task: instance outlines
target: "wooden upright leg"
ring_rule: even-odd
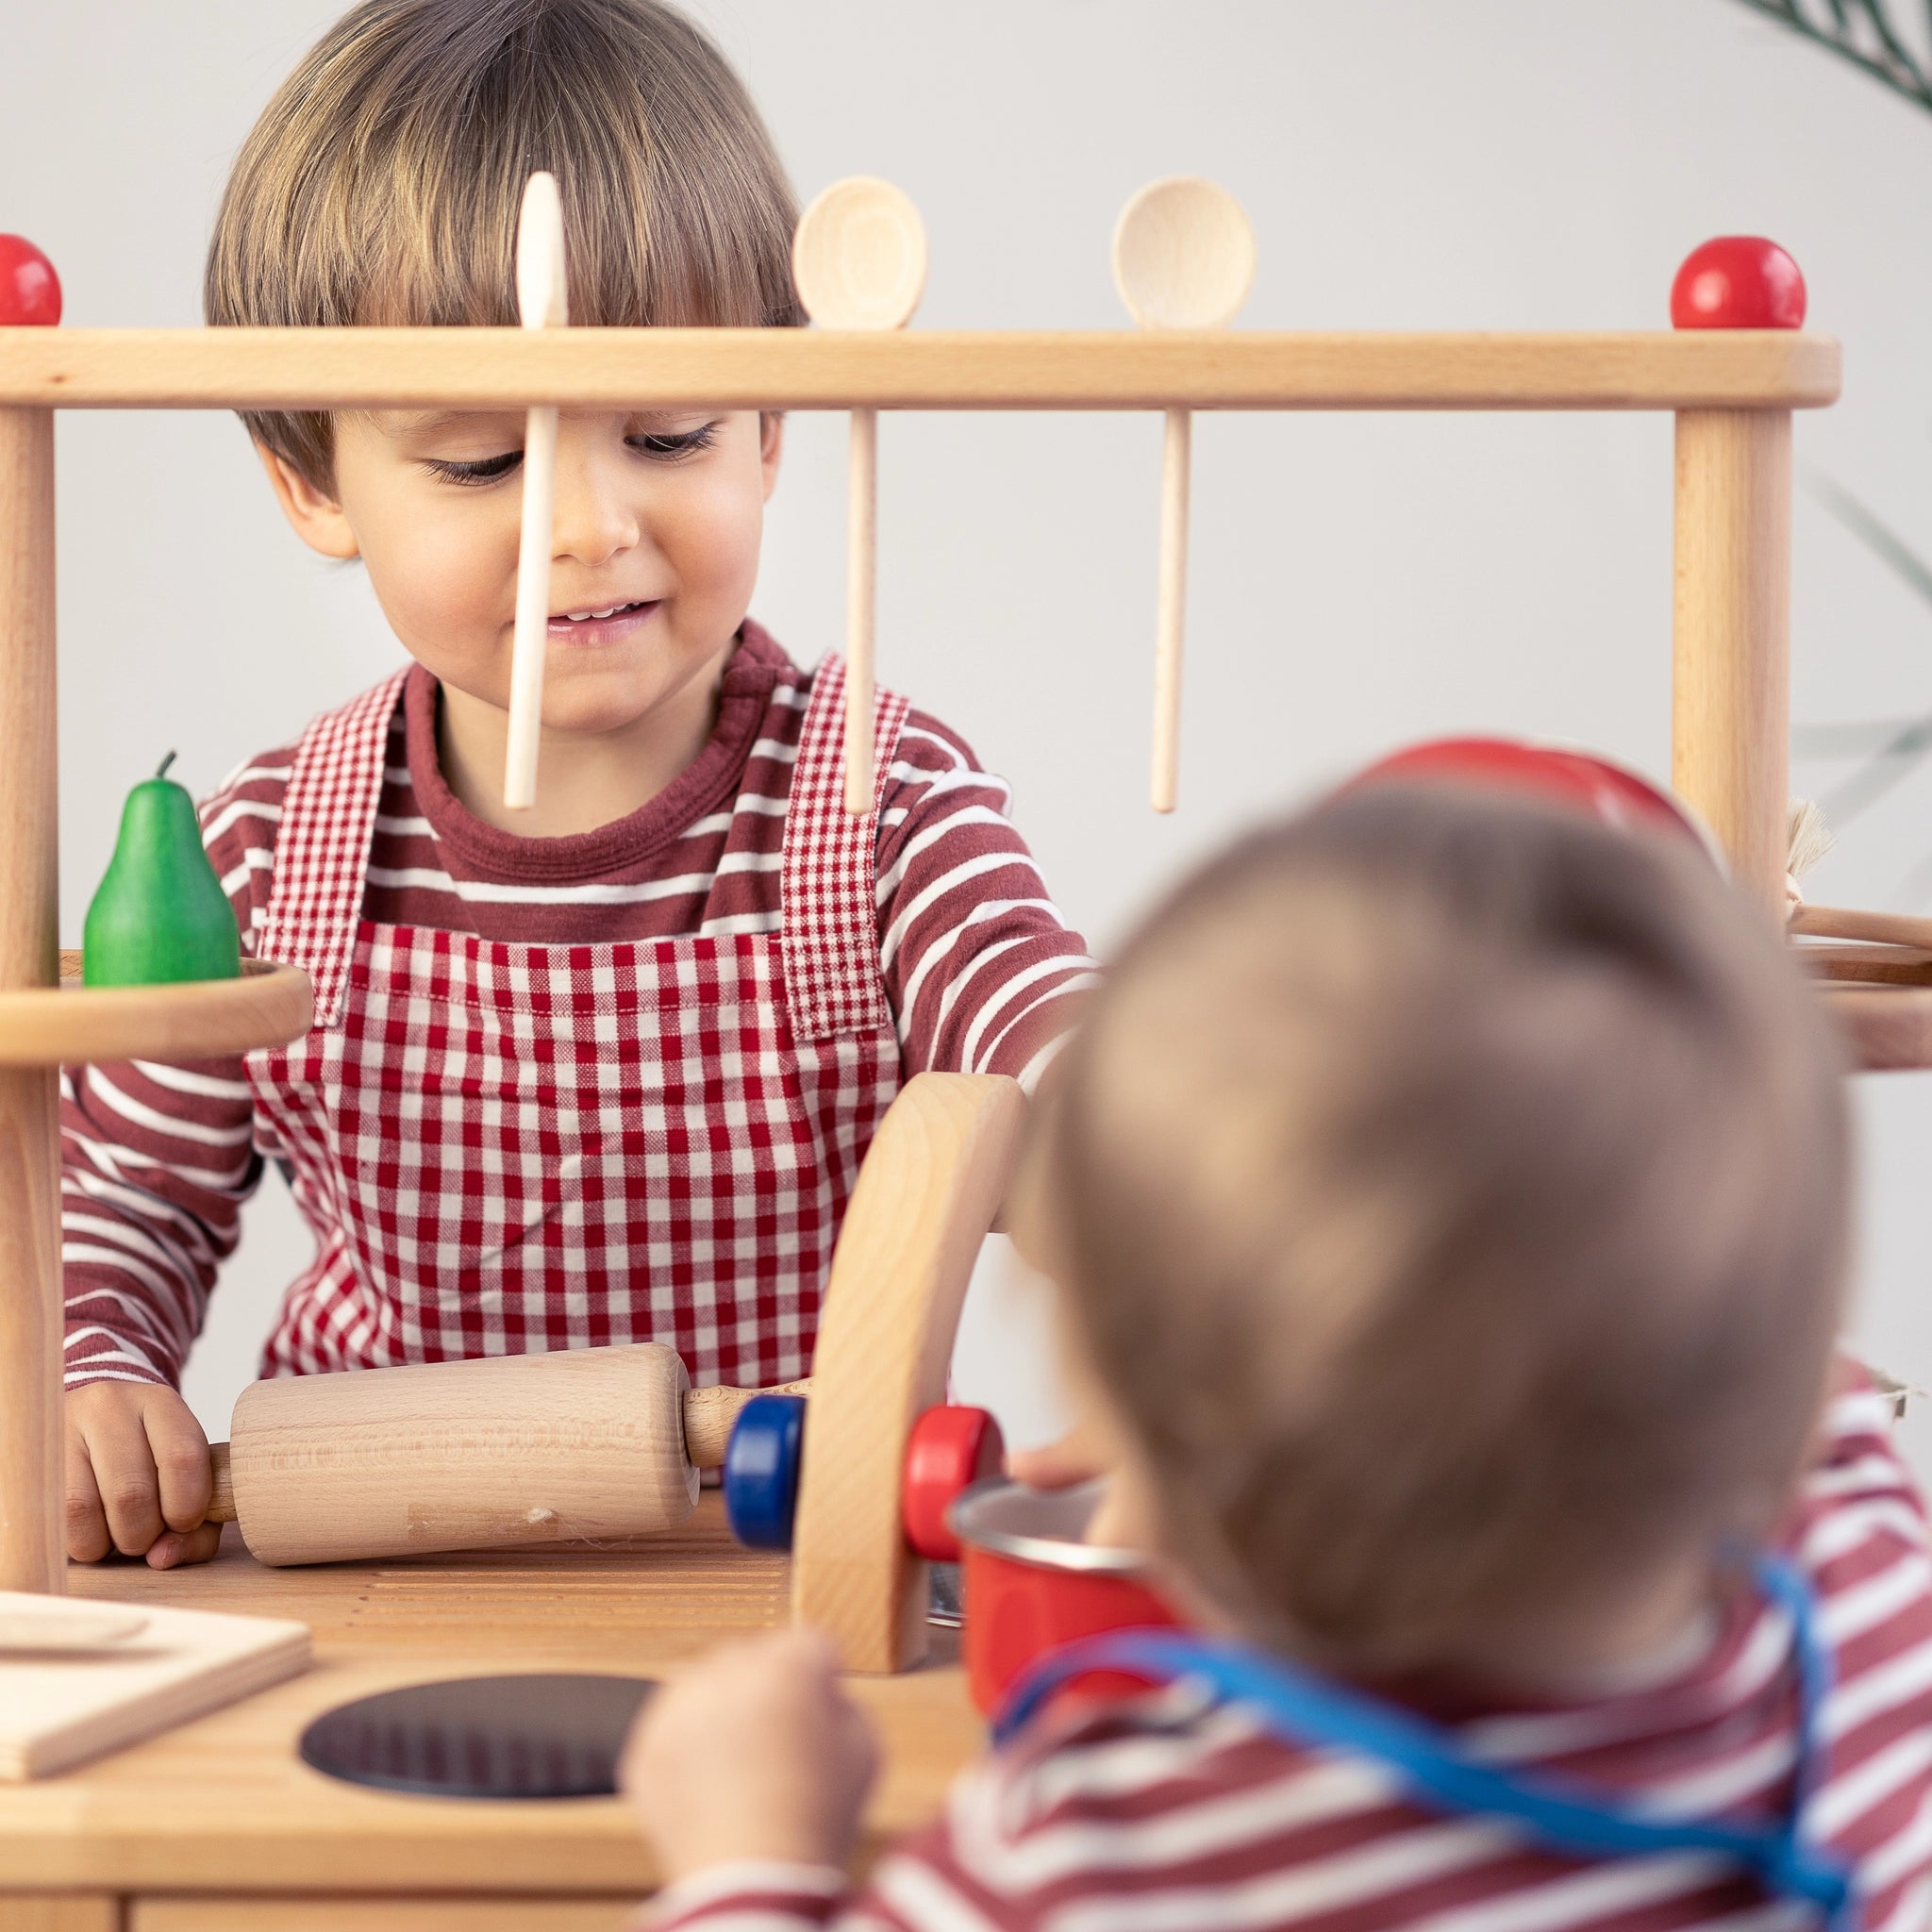
[[[1788,797],[1790,419],[1788,410],[1684,410],[1676,416],[1673,783],[1678,793],[1703,815],[1727,856],[1738,886],[1781,920],[1784,911]]]
[[[927,1567],[908,1549],[902,1517],[902,1475],[908,1433],[924,1409],[941,1402],[963,1296],[974,1259],[1006,1195],[1026,1107],[1018,1082],[999,1076],[924,1073],[909,1081],[882,1120],[865,1159],[841,1231],[821,1318],[806,1421],[792,1559],[792,1618],[833,1638],[847,1670],[882,1674],[908,1668],[925,1655]]]
[[[0,989],[54,985],[58,978],[58,888],[53,417],[46,409],[0,408]],[[62,1319],[58,1226],[58,1069],[0,1069],[0,1588],[58,1593],[65,1584],[62,1518]]]

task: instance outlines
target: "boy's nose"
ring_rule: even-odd
[[[601,453],[570,446],[569,440],[560,435],[557,459],[554,513],[554,558],[595,568],[636,545],[641,538],[641,523],[621,472],[602,459]]]

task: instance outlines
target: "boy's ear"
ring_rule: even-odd
[[[256,448],[283,513],[299,537],[319,554],[340,559],[353,559],[360,554],[357,539],[340,505],[283,458],[259,442]]]
[[[778,475],[782,448],[784,419],[782,411],[768,410],[760,412],[760,458],[763,479],[763,497],[768,502],[774,490]]]

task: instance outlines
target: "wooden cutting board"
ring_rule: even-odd
[[[310,1660],[310,1629],[300,1623],[185,1609],[0,1591],[0,1780],[19,1781],[51,1774],[186,1721],[302,1672]]]

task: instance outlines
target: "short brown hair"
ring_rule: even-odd
[[[1392,786],[1360,791],[1249,838],[1184,886],[1131,939],[1073,1046],[1041,1150],[1047,1241],[1080,1344],[1148,1466],[1166,1544],[1198,1584],[1250,1626],[1377,1670],[1456,1664],[1494,1630],[1732,1538],[1759,1536],[1788,1495],[1823,1393],[1847,1242],[1847,1130],[1837,1047],[1774,936],[1694,848],[1473,792]]]
[[[729,63],[696,25],[658,0],[365,0],[337,22],[278,89],[238,155],[218,215],[205,274],[205,313],[210,325],[503,325],[515,324],[514,236],[525,182],[539,168],[557,175],[564,206],[571,322],[605,325],[792,325],[803,321],[789,266],[796,203],[767,132]],[[245,412],[249,433],[323,488],[333,475],[332,421],[326,412]]]

